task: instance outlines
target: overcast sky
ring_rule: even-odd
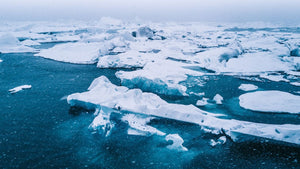
[[[300,24],[300,19],[299,15],[300,7],[300,0],[0,0],[0,20],[54,20],[69,19],[92,20],[101,18],[103,16],[109,16],[122,19],[132,19],[136,17],[147,20],[158,21],[190,21],[235,22],[261,21],[274,22],[295,22]]]

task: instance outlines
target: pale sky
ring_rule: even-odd
[[[300,24],[299,10],[300,8],[300,0],[0,0],[0,20],[59,20],[63,19],[92,20],[101,18],[103,16],[109,16],[121,19],[132,19],[136,17],[147,20],[156,21],[200,21],[223,22],[242,22],[255,21],[278,22],[293,22]]]

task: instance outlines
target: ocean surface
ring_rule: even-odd
[[[118,69],[100,69],[93,65],[82,65],[63,63],[34,56],[30,53],[19,53],[17,54],[0,54],[1,63],[0,72],[0,168],[215,168],[288,168],[300,168],[300,147],[297,145],[256,138],[249,141],[234,143],[228,138],[226,144],[213,147],[209,144],[211,139],[217,139],[216,135],[204,133],[198,125],[171,120],[158,118],[151,121],[150,125],[168,133],[178,133],[185,141],[183,145],[190,150],[185,152],[180,152],[165,148],[171,143],[163,138],[155,135],[151,136],[137,136],[127,135],[127,125],[120,121],[117,114],[112,114],[112,119],[115,124],[115,128],[109,137],[105,137],[98,133],[89,129],[90,124],[94,118],[93,111],[71,107],[67,104],[66,96],[73,93],[86,91],[92,81],[103,74],[115,84],[120,85],[120,81],[114,75]],[[300,124],[300,115],[262,113],[245,110],[240,108],[237,100],[242,91],[237,89],[239,85],[248,81],[230,76],[221,75],[207,77],[209,79],[205,86],[190,86],[188,90],[197,90],[205,92],[206,97],[213,97],[213,93],[217,92],[224,97],[224,104],[211,107],[202,108],[207,111],[227,114],[227,118],[231,118],[256,122],[266,122],[276,124],[282,124],[287,123]],[[251,82],[261,88],[270,90],[272,89],[290,92],[295,91],[297,87],[281,82]],[[195,103],[197,98],[173,97],[168,97],[160,95],[169,102],[188,104]],[[32,85],[31,89],[21,91],[12,95],[7,90],[25,84]],[[198,77],[190,77],[190,81]],[[223,85],[224,83],[233,85]]]

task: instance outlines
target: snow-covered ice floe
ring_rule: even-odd
[[[299,114],[300,112],[300,96],[291,94],[286,92],[278,91],[257,91],[255,92],[247,93],[240,96],[239,98],[240,102],[240,106],[246,109],[254,110],[255,111],[268,112],[289,113],[294,113]]]
[[[55,46],[51,48],[42,50],[40,53],[34,55],[38,56],[64,62],[67,62],[81,64],[91,64],[96,63],[97,60],[99,55],[99,51],[101,47],[102,44],[96,43],[83,43],[77,42],[79,43],[72,43],[60,44]]]
[[[241,84],[239,87],[240,90],[247,91],[251,91],[259,89],[258,88],[258,87],[252,84]]]
[[[72,106],[80,106],[88,108],[93,108],[100,109],[104,112],[97,113],[96,119],[100,117],[101,126],[106,126],[110,123],[108,118],[103,118],[103,114],[107,116],[112,110],[121,113],[125,113],[123,120],[127,122],[132,129],[131,133],[136,133],[145,132],[144,129],[149,133],[157,133],[163,136],[163,133],[151,127],[147,127],[147,120],[134,120],[135,124],[131,122],[132,117],[127,116],[128,112],[135,114],[140,114],[145,116],[166,118],[176,120],[197,124],[203,127],[204,131],[229,135],[233,140],[237,140],[241,134],[254,136],[292,143],[300,144],[300,125],[285,124],[281,125],[257,123],[251,122],[218,118],[220,115],[207,112],[199,109],[193,105],[171,104],[163,100],[158,96],[152,93],[143,92],[139,89],[129,89],[123,86],[117,86],[111,83],[105,76],[101,76],[93,81],[87,92],[73,94],[68,96],[68,103]]]
[[[16,93],[25,89],[29,89],[33,87],[30,85],[22,85],[20,86],[19,86],[9,90],[10,93],[12,94]]]

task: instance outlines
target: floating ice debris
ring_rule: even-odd
[[[173,144],[172,145],[168,145],[167,148],[170,149],[176,150],[179,151],[188,151],[188,149],[182,145],[184,142],[184,140],[177,134],[168,134],[165,139],[167,140],[165,141],[169,141],[169,140],[173,141]]]
[[[226,140],[226,136],[222,136],[216,141],[212,139],[210,140],[210,144],[213,148],[214,147],[217,145],[221,144],[225,144],[227,139]]]
[[[9,90],[10,93],[13,94],[25,89],[29,89],[33,86],[29,85],[21,85],[23,86],[19,86]]]
[[[272,91],[258,91],[244,94],[239,97],[240,102],[240,106],[246,109],[254,110],[255,111],[268,112],[289,113],[296,113],[296,114],[300,113],[300,96],[294,95],[286,92],[278,91],[274,91],[276,90]]]
[[[258,87],[252,84],[242,84],[237,88],[244,91],[251,91],[259,89],[258,88]]]
[[[91,124],[90,124],[89,128],[96,130],[101,133],[106,137],[107,137],[111,134],[112,128],[113,130],[114,125],[110,120],[111,109],[103,108],[99,109],[98,107],[95,112],[96,117],[95,118]],[[102,110],[104,109],[105,111]]]
[[[196,104],[198,106],[204,106],[208,104],[207,100],[208,102],[208,98],[202,98],[202,99],[197,101]]]
[[[221,95],[217,94],[216,94],[213,99],[216,103],[217,104],[222,104],[223,98]]]
[[[0,59],[0,63],[4,61]]]

